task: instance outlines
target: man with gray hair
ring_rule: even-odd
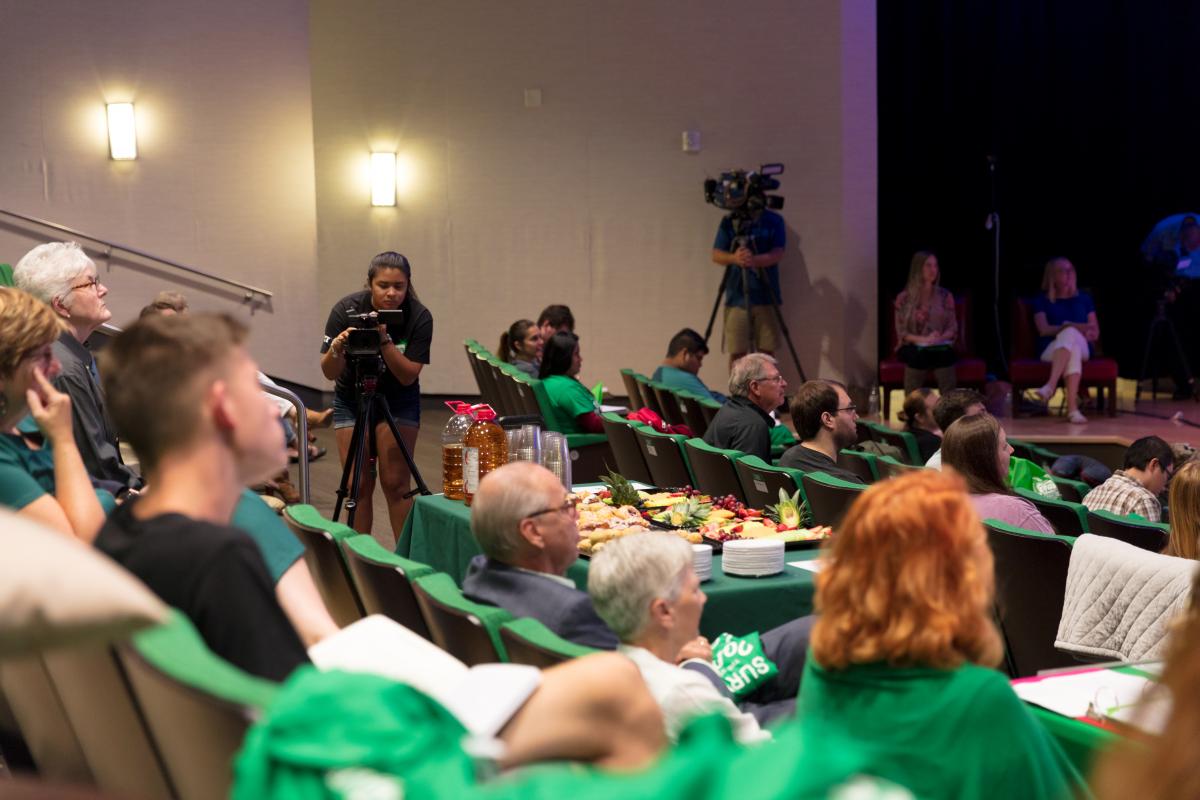
[[[674,742],[687,722],[699,715],[720,713],[729,720],[736,740],[743,745],[770,739],[770,734],[761,729],[755,717],[739,709],[732,700],[718,689],[716,681],[688,667],[712,668],[706,659],[690,659],[679,666],[674,662],[683,646],[699,637],[699,623],[706,598],[694,569],[692,546],[671,533],[644,533],[613,540],[592,560],[587,585],[597,612],[621,640],[619,651],[634,662],[663,713],[668,738]]]
[[[782,404],[787,385],[773,357],[760,353],[753,353],[743,357],[733,364],[729,381],[730,399],[715,415],[702,439],[709,444],[720,448],[731,449],[758,456],[769,463],[771,448],[770,432],[775,423],[770,414]]]
[[[609,650],[616,648],[617,638],[597,615],[587,594],[579,590],[564,574],[578,556],[578,534],[574,501],[554,474],[544,468],[528,462],[513,462],[493,471],[481,481],[471,508],[471,528],[484,554],[473,558],[462,586],[464,595],[473,600],[505,608],[515,616],[536,618],[561,637],[582,645]]]
[[[94,357],[84,344],[94,331],[113,316],[104,301],[108,291],[99,279],[96,265],[76,242],[51,242],[34,247],[14,266],[14,283],[46,304],[64,321],[65,329],[53,347],[53,353],[62,365],[61,373],[53,380],[55,388],[71,397],[74,436],[87,471],[92,477],[113,484],[103,486],[116,494],[143,486],[141,478],[122,462],[115,429],[105,413],[103,395]]]

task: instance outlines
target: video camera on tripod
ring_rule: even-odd
[[[378,325],[403,325],[405,318],[405,311],[401,309],[384,310],[359,313],[349,315],[353,328],[348,335],[344,347],[345,356],[351,361],[380,355],[381,344],[378,332]]]
[[[773,176],[782,174],[786,168],[780,163],[762,164],[756,172],[738,169],[722,172],[718,178],[704,180],[704,195],[706,202],[731,213],[734,218],[751,218],[764,208],[778,210],[784,207],[785,197],[766,194],[780,189],[780,181]]]

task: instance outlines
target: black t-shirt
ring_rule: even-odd
[[[432,315],[420,301],[408,294],[401,308],[406,312],[404,325],[388,325],[388,333],[407,358],[415,362],[429,364],[433,327]],[[325,353],[336,336],[351,326],[350,314],[375,311],[371,303],[371,291],[367,289],[345,296],[333,307],[327,321],[321,353]],[[394,413],[401,409],[415,407],[419,400],[419,379],[405,387],[388,369],[383,367],[376,392],[383,396]],[[335,395],[353,409],[358,409],[354,370],[349,363],[335,383]]]
[[[804,472],[815,472],[819,471],[852,483],[863,483],[862,479],[854,473],[841,467],[824,453],[798,443],[784,452],[780,460],[780,466],[798,469]]]
[[[238,529],[200,521],[178,514],[166,514],[141,521],[132,515],[137,499],[124,503],[108,518],[94,545],[142,580],[161,600],[187,614],[212,652],[249,673],[269,680],[282,681],[298,666],[308,661],[304,646],[275,598],[274,589],[258,548],[250,538]]]

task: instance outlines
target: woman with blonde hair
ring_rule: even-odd
[[[1037,347],[1041,352],[1040,359],[1052,365],[1048,383],[1032,391],[1043,404],[1049,401],[1061,378],[1066,394],[1068,421],[1073,424],[1082,424],[1088,421],[1078,408],[1078,396],[1083,362],[1090,358],[1093,343],[1099,339],[1100,330],[1093,301],[1089,293],[1078,291],[1076,271],[1070,260],[1057,256],[1046,263],[1042,283],[1042,293],[1033,301],[1034,323],[1039,337]]]
[[[74,438],[70,398],[54,388],[50,381],[58,374],[61,366],[51,348],[65,328],[52,308],[29,294],[16,288],[0,288],[0,504],[47,526],[90,543],[105,520],[105,510],[85,468]],[[25,424],[29,414],[37,427]],[[110,503],[111,494],[102,493]]]
[[[897,297],[894,304],[897,347],[896,357],[905,363],[904,390],[906,395],[923,384],[928,371],[933,370],[939,390],[942,394],[956,387],[955,363],[957,359],[953,346],[958,334],[958,327],[954,299],[951,293],[940,286],[940,271],[936,254],[926,251],[918,251],[912,258],[906,287]]]
[[[873,485],[852,505],[817,574],[816,609],[819,615],[812,632],[811,649],[798,699],[800,722],[812,736],[843,735],[869,751],[862,772],[899,783],[923,798],[1021,797],[1030,800],[1065,797],[1083,784],[1057,745],[1014,694],[1005,676],[995,669],[1002,661],[1003,643],[993,621],[993,560],[981,525],[958,477],[929,469]]]
[[[1200,560],[1200,461],[1192,460],[1176,471],[1170,482],[1168,509],[1170,514],[1170,536],[1163,554],[1194,560]]]

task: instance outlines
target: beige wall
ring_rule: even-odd
[[[672,333],[684,326],[704,329],[720,274],[708,257],[720,212],[702,202],[701,182],[724,168],[783,160],[789,245],[783,265],[785,312],[807,373],[870,383],[874,372],[876,247],[874,3],[869,0],[762,0],[743,8],[716,0],[587,3],[540,0],[397,3],[392,0],[313,1],[311,23],[320,302],[325,313],[338,298],[360,286],[370,257],[382,249],[400,249],[414,264],[414,284],[436,318],[433,362],[421,377],[425,392],[468,392],[474,389],[460,342],[467,336],[492,345],[508,324],[555,301],[571,304],[580,325],[586,382],[601,380],[620,393],[619,367],[652,371]],[[412,166],[411,184],[394,209],[370,209],[363,172],[369,149],[396,149]],[[724,357],[714,353],[701,376],[715,387],[725,382]],[[702,153],[681,153],[680,134],[690,128],[702,132]],[[542,107],[524,108],[523,89],[541,89]]]
[[[157,3],[132,0],[46,0],[1,0],[0,105],[4,110],[4,134],[0,138],[0,208],[50,220],[273,291],[273,304],[252,314],[237,294],[201,281],[175,282],[166,274],[123,262],[99,263],[117,325],[126,322],[161,288],[180,288],[195,308],[232,311],[252,323],[254,352],[272,374],[316,386],[321,380],[314,355],[323,318],[316,299],[316,235],[307,8],[306,0],[263,0],[256,2]],[[104,111],[104,102],[136,101],[140,158],[134,162],[112,162],[108,157]],[[0,261],[13,263],[35,243],[57,237],[9,225],[0,217]]]

